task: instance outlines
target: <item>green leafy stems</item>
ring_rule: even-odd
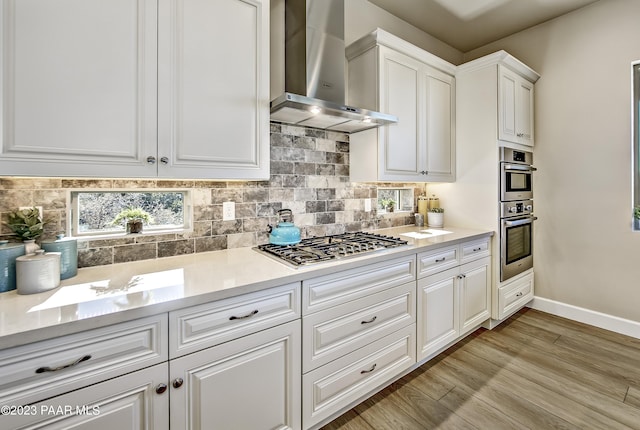
[[[8,220],[5,224],[8,228],[23,240],[32,240],[36,239],[42,235],[44,231],[44,226],[48,223],[41,218],[40,211],[34,207],[32,208],[22,209],[9,213]]]

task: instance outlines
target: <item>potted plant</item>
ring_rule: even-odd
[[[388,212],[394,212],[395,202],[393,199],[388,199],[382,198],[384,199],[380,199],[380,203],[381,207],[385,209]]]
[[[636,205],[633,210],[634,228],[636,230],[640,230],[640,205]]]
[[[27,254],[35,252],[39,247],[34,241],[44,233],[44,227],[47,222],[42,219],[39,208],[32,208],[20,209],[13,212],[9,213],[8,220],[5,224],[7,227],[25,242],[25,251]]]
[[[141,208],[125,208],[116,216],[112,222],[113,225],[119,225],[124,219],[127,234],[142,233],[144,223],[148,224],[154,222],[150,214]]]
[[[429,227],[442,228],[444,224],[444,208],[430,208],[427,214],[427,222]]]

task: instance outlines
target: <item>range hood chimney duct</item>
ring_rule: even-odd
[[[344,0],[285,0],[285,93],[271,102],[271,121],[349,133],[352,133],[397,122],[397,117],[390,115],[345,105],[345,52],[344,29]]]

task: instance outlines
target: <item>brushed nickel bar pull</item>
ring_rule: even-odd
[[[86,361],[90,359],[91,359],[91,355],[86,355],[71,363],[57,367],[53,368],[49,367],[41,367],[37,369],[36,369],[35,373],[53,372],[61,370],[75,366],[82,362]]]
[[[244,316],[233,316],[229,317],[229,320],[232,320],[243,319],[251,317],[259,312],[257,309]]]
[[[377,318],[377,316],[373,316],[370,320],[362,321],[361,320],[361,324],[366,324],[373,323]]]
[[[371,368],[367,370],[363,370],[359,373],[364,374],[370,373],[374,371],[377,365],[378,364],[374,363]]]

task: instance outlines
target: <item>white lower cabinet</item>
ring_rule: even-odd
[[[32,429],[63,430],[71,429],[80,430],[169,430],[169,394],[166,384],[168,363],[163,363],[58,396],[36,403],[24,406],[13,405],[0,416],[0,428],[13,430]]]
[[[416,362],[415,351],[415,324],[411,324],[389,335],[370,343],[364,347],[357,350],[304,375],[303,380],[303,414],[304,428],[307,429],[315,426],[324,420],[341,412],[364,396],[381,387],[410,367]]]
[[[300,320],[288,323],[170,361],[171,399],[170,421],[172,430],[284,429],[300,429],[301,374],[299,353],[300,349]]]
[[[424,277],[418,280],[417,311],[417,356],[418,361],[426,360],[434,356],[455,341],[475,329],[490,317],[491,303],[491,257],[483,257],[474,261]]]
[[[503,319],[509,316],[521,308],[527,303],[533,299],[534,291],[534,276],[533,269],[523,274],[500,285],[498,289],[497,312],[499,319]]]
[[[303,281],[303,331],[302,360],[303,364],[302,413],[303,429],[316,428],[388,383],[415,364],[416,276],[415,254],[339,272]]]

